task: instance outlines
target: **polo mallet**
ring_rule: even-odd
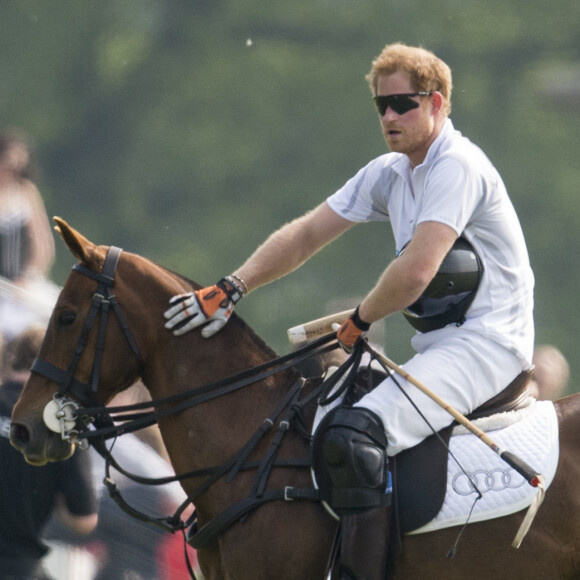
[[[287,330],[289,341],[293,344],[297,344],[305,341],[309,341],[331,333],[333,330],[333,324],[341,324],[354,312],[354,308],[329,315],[291,328]]]
[[[474,434],[526,480],[533,487],[537,487],[539,491],[534,498],[515,538],[512,545],[518,548],[526,534],[544,498],[545,492],[545,478],[520,458],[514,454],[501,448],[483,431],[462,414],[447,403],[401,367],[367,344],[366,349],[375,357],[386,366],[420,390],[446,411],[460,424]],[[333,325],[341,324],[355,311],[352,309],[321,318],[288,329],[288,335],[290,342],[294,344],[329,334],[334,331]]]

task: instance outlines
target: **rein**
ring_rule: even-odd
[[[171,477],[155,479],[138,476],[127,471],[119,465],[104,444],[104,436],[91,438],[91,444],[106,460],[106,484],[112,497],[122,509],[132,516],[173,532],[188,529],[187,540],[194,549],[201,549],[231,525],[242,520],[250,512],[264,504],[273,501],[293,501],[297,500],[320,501],[319,492],[314,487],[303,489],[287,486],[282,489],[266,489],[267,484],[272,468],[311,468],[310,457],[280,460],[276,458],[284,436],[297,420],[299,430],[304,437],[311,438],[301,421],[304,407],[316,400],[322,405],[328,404],[345,392],[352,383],[363,352],[362,343],[329,379],[321,382],[309,395],[299,400],[305,380],[301,378],[293,384],[272,413],[264,419],[260,427],[237,452],[221,465],[188,472]],[[206,478],[188,497],[171,518],[152,518],[134,509],[124,501],[109,474],[110,466],[137,482],[148,485],[158,485],[196,477]],[[292,353],[223,380],[183,393],[192,397],[202,392],[204,396],[162,413],[154,413],[154,417],[163,416],[228,393],[288,369],[308,358],[338,347],[334,335],[320,338]],[[238,473],[250,469],[258,470],[249,497],[230,506],[223,512],[198,529],[196,512],[185,522],[180,518],[185,509],[224,476],[229,484]],[[286,413],[278,422],[276,432],[262,460],[248,461],[249,457],[263,437],[276,426],[276,422],[285,409]],[[114,426],[117,435],[136,430],[142,426],[143,417],[130,422],[129,426]],[[125,411],[170,401],[174,397],[116,409]],[[107,428],[90,432],[87,436],[101,434],[110,435],[113,429]],[[343,386],[330,395],[335,386],[346,374]],[[216,390],[211,397],[206,397],[207,390]],[[149,425],[157,420],[146,417]],[[90,410],[81,408],[82,413]]]
[[[282,356],[247,370],[214,382],[167,397],[130,405],[113,407],[100,406],[94,407],[80,407],[74,412],[77,417],[85,415],[92,416],[107,413],[114,415],[116,421],[127,421],[120,425],[110,425],[97,429],[78,433],[77,438],[102,438],[106,439],[138,430],[156,423],[158,419],[204,403],[235,391],[297,366],[301,362],[320,354],[336,349],[338,344],[326,344],[332,341],[334,337],[330,335],[317,340],[287,355]],[[141,414],[117,415],[117,413],[136,411],[163,405],[177,405],[163,411],[153,411]]]
[[[326,405],[339,394],[328,396],[338,381],[347,374],[341,393],[347,389],[362,356],[362,348],[355,349],[355,353],[326,381],[322,382],[300,401],[305,379],[301,378],[291,386],[281,401],[247,442],[224,464],[164,478],[152,479],[129,473],[118,464],[104,440],[152,425],[160,418],[225,395],[292,368],[304,360],[339,347],[334,334],[325,336],[289,354],[215,382],[181,393],[160,399],[119,407],[106,407],[101,405],[96,396],[105,344],[105,333],[111,308],[140,367],[145,366],[137,344],[130,332],[112,290],[121,249],[111,246],[107,254],[101,274],[79,264],[72,269],[96,281],[98,285],[71,360],[65,371],[37,357],[30,370],[55,382],[60,388],[45,410],[45,422],[49,428],[61,433],[62,438],[89,441],[106,460],[106,476],[104,481],[111,496],[121,508],[132,516],[174,532],[188,528],[187,540],[195,549],[200,549],[225,529],[264,503],[276,500],[292,501],[299,500],[319,501],[319,493],[314,488],[298,489],[289,486],[276,490],[266,489],[269,476],[273,467],[310,468],[310,457],[280,460],[276,458],[284,436],[296,421],[302,436],[310,437],[302,420],[304,406],[317,399]],[[134,509],[125,502],[110,475],[110,466],[140,484],[159,485],[195,477],[206,478],[170,518],[152,518]],[[196,512],[185,522],[180,518],[186,508],[224,476],[229,484],[238,472],[256,468],[256,476],[249,497],[234,504],[198,530]],[[90,383],[86,384],[73,378],[99,312],[100,318]],[[254,461],[247,460],[265,435],[277,425],[277,429],[263,459]],[[116,415],[122,412],[138,411],[170,404],[170,409],[126,415]],[[56,425],[46,420],[46,411],[52,403],[50,410],[56,417]],[[83,406],[77,405],[68,395],[75,397]],[[128,420],[120,425],[114,424],[112,414],[116,421]]]

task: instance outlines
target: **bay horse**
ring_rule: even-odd
[[[13,411],[11,443],[22,452],[29,463],[39,465],[68,458],[74,451],[74,440],[47,429],[42,413],[54,396],[64,375],[76,385],[93,385],[98,400],[103,404],[141,378],[155,402],[199,389],[205,394],[201,403],[158,418],[159,427],[176,473],[202,473],[218,465],[227,465],[245,443],[262,429],[263,435],[250,450],[249,459],[261,458],[277,445],[277,461],[268,472],[262,491],[311,488],[309,470],[289,460],[309,456],[309,442],[294,424],[284,424],[284,415],[272,410],[291,406],[289,394],[300,379],[296,370],[288,368],[215,398],[203,385],[220,385],[222,380],[267,364],[277,356],[235,313],[223,330],[206,340],[195,330],[179,338],[164,329],[163,313],[171,296],[200,286],[134,253],[116,251],[113,268],[108,259],[114,247],[95,245],[59,218],[55,218],[60,236],[79,262],[69,275],[53,311],[38,358],[55,373],[32,372]],[[454,558],[445,557],[458,536],[458,527],[404,537],[392,578],[409,580],[431,578],[486,580],[490,578],[580,578],[580,395],[572,395],[556,402],[561,450],[556,476],[520,549],[514,549],[510,543],[522,520],[524,512],[468,525]],[[198,550],[198,560],[206,580],[321,580],[325,574],[337,524],[317,501],[301,501],[289,493],[243,514]],[[233,478],[219,476],[199,495],[200,474],[181,481],[187,495],[194,495],[200,527],[256,492],[256,469],[238,469]],[[123,312],[118,323],[112,320],[98,333],[105,314],[94,315],[92,305],[104,286],[115,291],[109,301]],[[313,408],[302,419],[306,426],[313,421]],[[96,318],[95,326],[87,325],[87,316]]]

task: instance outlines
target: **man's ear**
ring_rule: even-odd
[[[441,111],[443,107],[443,96],[440,92],[436,91],[435,91],[431,94],[430,99],[431,105],[433,113],[437,113]]]

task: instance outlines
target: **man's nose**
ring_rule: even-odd
[[[395,112],[391,106],[387,106],[384,115],[382,115],[381,119],[388,121],[397,118],[399,115]]]

